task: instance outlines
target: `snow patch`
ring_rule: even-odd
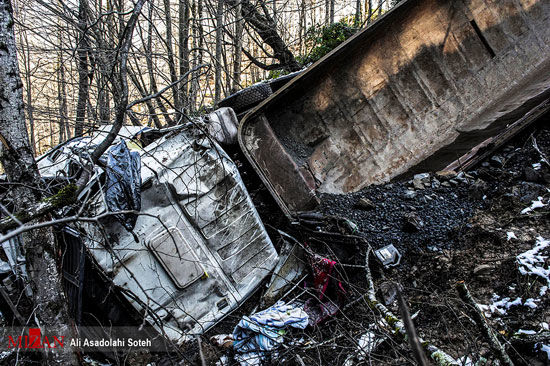
[[[541,350],[547,353],[547,357],[549,361],[550,359],[550,345],[544,345],[544,343],[541,347]]]
[[[501,315],[506,315],[507,311],[510,307],[515,306],[522,305],[522,299],[519,297],[512,301],[511,302],[509,297],[503,298],[502,300],[498,300],[500,297],[494,293],[493,298],[493,303],[487,305],[481,304],[477,304],[480,309],[484,312],[487,317],[490,317],[492,313],[497,313]]]
[[[526,208],[521,211],[521,214],[526,214],[538,208],[544,207],[548,204],[543,203],[543,197],[541,197],[539,196],[537,201],[532,201],[532,202],[531,206]]]
[[[517,239],[517,238],[514,232],[510,231],[511,232],[507,232],[507,241],[510,241],[512,239]]]
[[[539,301],[532,298],[530,298],[525,301],[524,306],[527,306],[531,308],[531,309],[535,309],[537,308],[537,304],[534,302]]]
[[[537,239],[537,240],[534,248],[518,255],[516,259],[519,265],[519,270],[522,275],[533,275],[541,277],[547,282],[546,287],[550,286],[550,267],[545,268],[544,264],[548,256],[539,254],[545,249],[550,246],[550,240],[547,240],[540,236]],[[543,292],[546,293],[546,288]]]

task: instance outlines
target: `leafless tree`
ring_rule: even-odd
[[[17,54],[13,26],[13,9],[9,0],[1,0],[0,5],[0,40],[3,50],[0,54],[0,98],[2,105],[0,109],[0,134],[1,138],[0,161],[6,174],[12,197],[13,212],[24,212],[37,204],[43,195],[41,179],[35,161],[27,132],[24,111],[22,85],[17,62]],[[23,236],[34,297],[34,314],[39,321],[38,325],[56,333],[72,334],[71,324],[63,294],[60,275],[57,270],[55,250],[52,231],[50,226],[28,232]],[[71,347],[50,349],[44,349],[46,364],[76,364],[76,359]]]

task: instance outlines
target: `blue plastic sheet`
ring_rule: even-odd
[[[106,192],[105,195],[108,209],[112,212],[128,211],[130,210],[137,211],[141,211],[141,162],[139,153],[129,150],[124,140],[112,147],[108,152],[107,167]],[[134,228],[138,215],[133,213],[118,214],[116,217],[129,232]]]

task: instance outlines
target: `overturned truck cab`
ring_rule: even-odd
[[[109,188],[102,182],[90,200],[91,214],[99,218],[99,223],[81,223],[79,227],[84,245],[95,262],[122,292],[144,319],[169,340],[180,344],[197,334],[203,333],[246,300],[276,264],[278,255],[268,236],[234,163],[219,145],[207,135],[195,129],[178,128],[162,136],[143,148],[135,147],[141,157],[141,209],[131,230],[109,211],[105,193]]]
[[[277,254],[252,203],[235,165],[220,147],[205,135],[192,139],[183,131],[165,136],[144,149],[142,153],[142,208],[132,235],[118,222],[108,218],[102,233],[99,227],[89,225],[86,245],[103,270],[112,277],[114,283],[137,296],[129,301],[142,312],[151,324],[157,324],[151,313],[160,321],[161,330],[167,337],[180,343],[186,339],[185,333],[202,333],[247,298],[275,265]],[[99,215],[106,207],[101,191],[96,198],[96,211]]]

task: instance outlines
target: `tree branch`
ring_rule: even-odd
[[[122,126],[126,112],[128,103],[127,61],[129,48],[131,44],[133,32],[142,8],[144,4],[147,0],[138,0],[130,18],[123,33],[122,41],[119,48],[120,65],[119,76],[119,86],[120,94],[117,99],[117,108],[115,114],[114,124],[106,138],[100,143],[92,153],[91,158],[94,163],[97,163],[105,151],[109,148],[116,137]]]
[[[464,281],[459,281],[456,286],[458,292],[461,299],[470,306],[476,323],[482,332],[485,338],[497,356],[500,362],[505,365],[510,366],[514,365],[501,343],[498,340],[495,334],[487,323],[481,310],[471,295]]]
[[[263,69],[268,71],[272,70],[281,69],[283,66],[280,64],[274,64],[268,65],[263,63],[258,60],[247,51],[243,48],[242,51],[253,64]]]
[[[209,64],[201,64],[192,69],[187,72],[178,80],[166,86],[156,93],[152,94],[148,96],[137,100],[129,104],[126,109],[128,110],[132,108],[133,106],[149,101],[149,100],[157,98],[165,92],[179,83],[185,80],[188,76],[188,75],[193,73],[204,67],[209,67]]]

